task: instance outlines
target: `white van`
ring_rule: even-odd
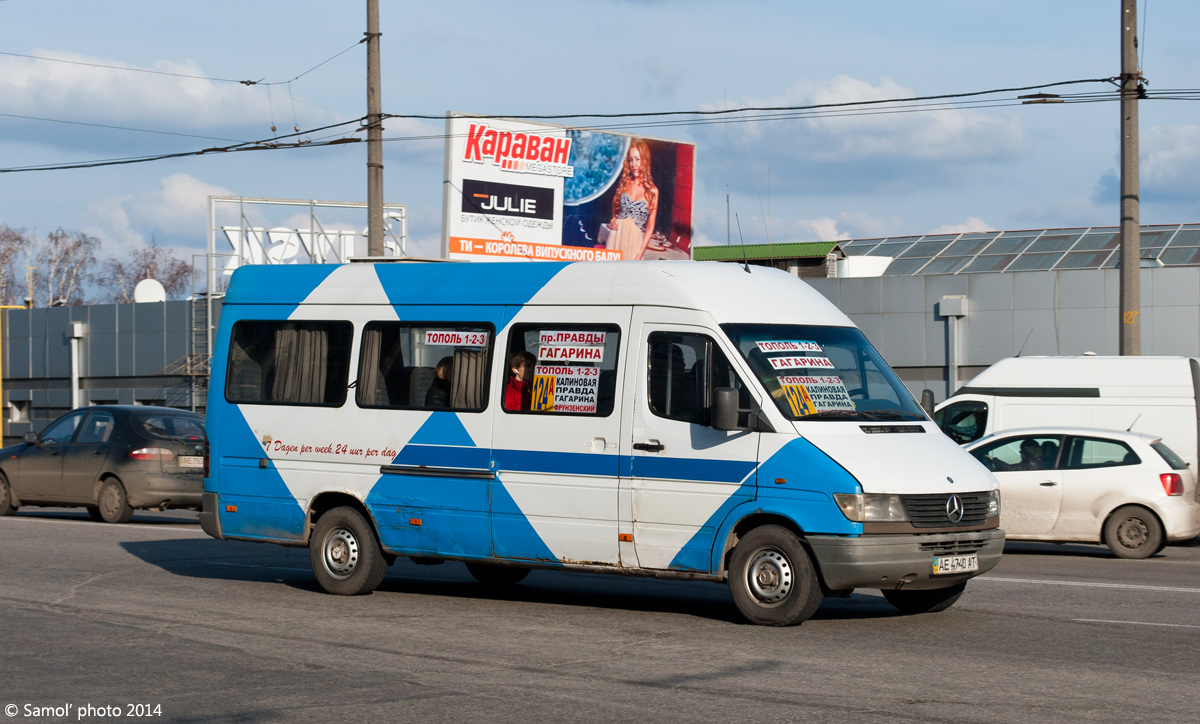
[[[1022,427],[1051,425],[1137,431],[1158,436],[1196,471],[1197,465],[1200,405],[1200,361],[1189,357],[1089,356],[1035,356],[1004,359],[989,367],[935,408],[934,418],[941,429],[962,445],[994,432]]]
[[[213,359],[207,421],[212,450],[200,522],[212,537],[308,546],[315,577],[329,593],[358,594],[373,591],[398,555],[423,563],[461,561],[484,584],[513,584],[535,567],[728,582],[739,610],[753,623],[793,625],[811,617],[824,596],[873,587],[903,611],[942,611],[958,598],[970,578],[996,566],[1003,548],[996,478],[938,430],[850,319],[804,283],[780,270],[686,261],[585,263],[398,263],[243,267],[235,273],[225,299]]]

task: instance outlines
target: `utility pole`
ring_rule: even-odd
[[[382,145],[382,110],[380,90],[379,21],[379,0],[367,0],[367,98],[368,112],[367,116],[368,170],[368,245],[367,256],[380,257],[384,255],[383,234],[383,168]]]
[[[1138,99],[1141,88],[1141,75],[1138,67],[1137,48],[1136,0],[1122,0],[1121,37],[1121,149],[1120,212],[1120,301],[1119,350],[1121,355],[1140,355],[1140,269]]]

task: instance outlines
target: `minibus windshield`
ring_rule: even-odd
[[[851,327],[751,324],[724,324],[722,328],[748,363],[781,412],[790,420],[917,421],[927,419],[913,397],[858,329]]]

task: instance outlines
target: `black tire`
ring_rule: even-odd
[[[133,510],[129,504],[126,492],[120,481],[114,478],[110,478],[102,484],[98,495],[97,506],[101,520],[108,523],[121,524],[129,522],[132,518]]]
[[[1151,511],[1140,506],[1130,505],[1118,508],[1110,515],[1103,528],[1103,541],[1117,557],[1128,559],[1143,559],[1155,554],[1163,547],[1165,538],[1162,525]]]
[[[734,601],[741,614],[750,622],[758,625],[783,626],[798,625],[812,616],[823,601],[823,594],[813,565],[798,537],[788,529],[775,525],[766,525],[754,529],[741,538],[733,552],[729,573],[729,586]]]
[[[380,585],[386,573],[387,566],[372,527],[356,509],[345,506],[330,509],[318,519],[309,543],[310,563],[317,581],[326,592],[339,595],[360,595],[370,593]]]
[[[966,581],[946,588],[922,590],[885,589],[881,591],[884,597],[888,602],[901,611],[908,614],[931,613],[943,611],[949,608],[960,598],[966,587]]]
[[[0,516],[9,515],[13,513],[17,510],[17,506],[14,506],[12,502],[11,489],[8,479],[2,474],[0,474]]]
[[[91,519],[98,522],[103,522],[103,518],[98,507],[96,506],[86,506],[86,511]]]
[[[481,563],[466,563],[467,570],[479,583],[491,587],[507,587],[520,582],[529,575],[530,569],[518,567]]]

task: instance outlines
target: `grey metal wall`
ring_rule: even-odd
[[[960,386],[988,366],[1023,349],[1023,355],[1118,353],[1119,278],[1117,270],[1082,270],[805,280],[850,316],[916,394],[929,387],[939,401],[948,395],[947,320],[936,313],[942,296],[966,295],[969,311],[958,323],[958,382]],[[193,302],[174,302],[4,311],[3,369],[7,443],[29,430],[38,430],[70,408],[70,322],[82,322],[85,330],[80,344],[82,403],[158,404],[203,410],[204,398],[193,396],[195,378],[184,373],[179,362],[200,349],[193,328]],[[1200,356],[1200,267],[1142,269],[1142,354]],[[30,411],[29,422],[12,422],[10,401],[23,403]],[[220,307],[214,304],[214,327]]]
[[[947,396],[947,319],[937,314],[937,303],[946,295],[966,295],[969,313],[958,321],[958,385],[1000,359],[1016,355],[1073,355],[1089,351],[1104,355],[1118,355],[1119,273],[1111,270],[1053,271],[805,280],[846,313],[859,326],[915,394],[929,387],[939,401]],[[1142,354],[1200,356],[1200,267],[1141,269]]]
[[[71,408],[71,322],[82,322],[84,331],[79,343],[81,403],[165,405],[203,411],[204,399],[194,394],[195,378],[187,373],[187,356],[193,353],[194,336],[191,301],[30,309],[3,311],[3,383],[6,444],[20,438],[27,431],[37,431]],[[28,421],[14,420],[14,403],[28,412]]]

